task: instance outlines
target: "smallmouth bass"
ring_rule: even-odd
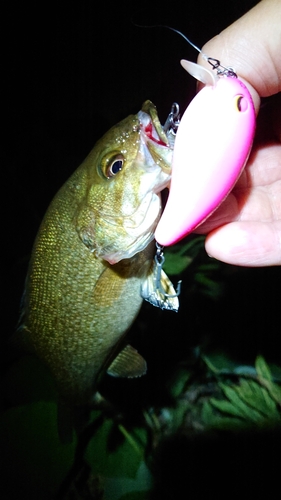
[[[51,203],[40,226],[33,248],[26,281],[22,315],[18,333],[23,339],[47,365],[55,377],[61,397],[73,404],[86,404],[91,401],[99,380],[105,371],[115,376],[140,376],[146,372],[146,362],[138,352],[126,343],[126,334],[137,315],[142,303],[141,288],[153,288],[153,274],[152,270],[154,232],[161,215],[161,192],[170,182],[173,147],[160,124],[155,107],[150,101],[146,101],[137,115],[131,115],[112,128],[100,139],[84,161],[61,188]],[[163,270],[161,278],[165,290],[174,292],[171,284]]]

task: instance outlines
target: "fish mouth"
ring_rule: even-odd
[[[134,121],[133,130],[137,133],[138,137],[135,143],[137,147],[137,152],[126,179],[127,187],[120,202],[120,212],[105,213],[102,208],[98,211],[101,228],[99,234],[105,235],[107,241],[97,244],[95,248],[96,255],[106,260],[111,264],[115,264],[121,260],[131,258],[136,254],[144,250],[154,238],[154,233],[162,212],[161,191],[167,187],[171,179],[173,148],[173,143],[166,134],[159,120],[156,108],[151,101],[146,101],[136,116],[138,124]],[[96,226],[100,223],[96,220]],[[112,238],[107,237],[112,234]]]
[[[158,117],[157,111],[155,105],[150,101],[148,100],[143,103],[141,111],[148,114],[151,119],[151,123],[145,124],[144,131],[148,138],[154,142],[163,146],[170,146],[167,136],[163,129]]]
[[[143,103],[141,111],[137,114],[140,124],[140,129],[144,136],[146,145],[155,163],[167,174],[171,174],[172,157],[174,144],[170,137],[167,136],[159,120],[156,108],[154,104],[148,100]]]

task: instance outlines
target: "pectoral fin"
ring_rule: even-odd
[[[142,356],[134,348],[129,345],[127,345],[118,355],[111,364],[108,369],[107,372],[109,375],[117,377],[138,377],[143,375],[146,373],[147,367],[146,362]]]

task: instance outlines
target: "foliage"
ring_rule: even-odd
[[[216,274],[220,270],[221,264],[217,261],[209,259],[206,259],[204,248],[205,236],[200,236],[194,237],[192,236],[185,239],[183,243],[175,245],[165,249],[165,258],[164,269],[168,275],[179,275],[188,270],[192,276],[192,279],[195,285],[199,288],[201,293],[213,298],[219,298],[221,291],[221,283],[218,283]]]
[[[262,356],[257,356],[254,375],[248,367],[243,375],[242,369],[236,383],[228,382],[217,382],[223,396],[220,399],[211,397],[209,401],[205,402],[203,408],[203,419],[208,427],[222,428],[239,427],[262,427],[281,424],[281,388],[277,383],[273,382],[271,371]]]
[[[181,345],[185,347],[187,324],[190,337],[189,310],[181,327],[183,332],[172,329],[172,339],[169,313],[152,309],[156,319],[144,315],[136,323],[140,331],[158,330],[162,333],[155,341],[160,353],[159,358],[166,360],[162,372],[153,374],[145,386],[148,394],[149,385],[155,384],[155,392],[143,399],[136,410],[129,396],[125,406],[120,403],[124,385],[117,387],[117,397],[109,393],[109,404],[91,411],[89,422],[84,432],[79,435],[75,433],[72,441],[65,443],[60,440],[57,424],[57,406],[58,396],[51,376],[38,360],[30,356],[24,356],[11,365],[2,382],[2,413],[0,417],[0,442],[4,464],[3,490],[10,491],[6,500],[21,497],[44,500],[58,499],[147,500],[154,482],[154,457],[163,442],[173,436],[204,435],[211,431],[234,431],[242,429],[258,429],[281,426],[281,369],[277,366],[266,362],[263,356],[257,356],[255,363],[245,363],[230,356],[220,346],[216,349],[199,343],[190,346],[172,363],[172,348],[182,334],[183,340]],[[197,297],[201,301],[220,299],[226,278],[224,266],[205,256],[203,237],[189,237],[181,244],[165,250],[165,270],[168,275],[183,275],[187,283],[185,297]],[[167,323],[168,339],[165,353],[165,337],[163,324]],[[132,381],[136,388],[138,382]]]
[[[76,470],[75,463],[78,442],[76,437],[69,443],[62,443],[58,434],[55,392],[51,378],[40,362],[28,355],[14,365],[4,380],[5,392],[10,394],[13,387],[13,405],[2,414],[0,421],[0,436],[2,455],[7,463],[7,473],[3,482],[13,499],[20,493],[29,498],[52,499],[70,470],[74,471],[73,476],[62,497],[67,499],[70,494],[78,495],[77,498],[96,498],[97,491],[101,492],[101,498],[124,499],[143,499],[151,483],[151,475],[145,463],[145,449],[147,445],[147,434],[144,428],[134,428],[129,431],[119,422],[105,416],[99,411],[92,411],[90,425],[94,430],[85,451],[81,466]],[[91,491],[92,497],[80,496],[79,476],[87,483],[87,496]],[[14,394],[15,383],[21,390],[28,379],[26,399],[22,393]],[[42,395],[45,400],[38,400],[38,380],[42,382]],[[14,470],[16,469],[18,482],[14,481]],[[33,379],[28,378],[32,369]],[[17,400],[21,400],[21,404],[17,406]],[[32,477],[32,482],[26,479]]]

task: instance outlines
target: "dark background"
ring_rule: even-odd
[[[3,340],[13,332],[18,318],[19,305],[32,244],[41,220],[54,194],[85,157],[97,140],[107,129],[131,113],[136,113],[145,99],[151,99],[156,105],[163,124],[173,102],[177,101],[183,111],[195,92],[195,85],[178,63],[182,57],[196,61],[197,53],[184,39],[168,29],[137,27],[134,23],[143,25],[166,24],[180,30],[200,47],[210,38],[226,27],[258,2],[254,0],[238,0],[231,2],[215,0],[161,2],[157,1],[132,2],[124,0],[101,3],[75,0],[64,3],[25,2],[8,6],[3,19],[5,38],[3,49],[3,80],[5,85],[2,95],[3,108],[2,125],[4,159],[2,165],[3,186],[2,195],[2,248],[5,254],[2,261],[3,285]],[[236,336],[243,338],[243,351],[256,342],[257,337],[262,339],[257,348],[271,345],[279,328],[280,290],[280,267],[271,269],[237,270],[218,312]],[[209,323],[214,324],[217,318],[213,317],[207,312]],[[222,319],[221,334],[225,333]],[[183,311],[189,304],[182,304]],[[243,336],[246,328],[248,337]],[[276,355],[276,346],[272,350]]]
[[[148,1],[136,2],[125,0],[106,2],[76,0],[65,2],[11,2],[8,7],[3,7],[2,86],[2,188],[1,236],[2,256],[1,372],[5,372],[12,361],[7,353],[5,341],[15,329],[19,314],[19,306],[32,245],[41,220],[53,196],[107,129],[129,114],[137,112],[146,99],[152,100],[157,107],[160,119],[163,124],[173,102],[177,101],[183,111],[195,93],[195,84],[178,63],[182,57],[196,61],[197,53],[182,38],[170,30],[157,28],[149,29],[137,27],[134,23],[143,25],[164,24],[180,30],[200,47],[208,40],[242,15],[256,4],[256,0],[200,0]],[[215,302],[191,293],[193,283],[184,283],[179,315],[162,313],[145,303],[143,313],[145,331],[141,331],[141,321],[138,326],[143,342],[143,348],[150,370],[147,378],[130,382],[131,389],[141,401],[141,391],[146,394],[149,384],[151,391],[150,398],[153,406],[173,365],[188,353],[187,347],[196,345],[206,337],[220,349],[241,362],[253,364],[256,355],[261,352],[269,362],[281,363],[279,346],[280,326],[280,267],[259,269],[241,269],[227,266],[223,268],[224,292],[220,300]],[[212,482],[217,470],[216,459],[223,467],[226,443],[216,443],[216,453],[213,459],[205,442],[202,453],[196,440],[190,458],[190,467],[194,466],[194,482],[203,488],[205,484],[201,471],[213,464],[208,481]],[[171,466],[171,456],[178,469],[178,443],[166,452],[161,450],[163,461],[168,457],[167,471]],[[247,454],[253,443],[247,441],[243,448],[246,476],[248,469]],[[231,466],[230,490],[237,475],[235,460]],[[179,468],[179,484],[185,483],[186,471]],[[248,486],[250,490],[257,475],[254,465]],[[252,453],[252,457],[259,452],[259,441]],[[276,439],[268,441],[268,454]],[[233,454],[240,459],[240,448]],[[147,336],[147,323],[151,327]],[[262,469],[264,463],[257,458]],[[132,387],[138,385],[139,393]],[[230,443],[231,450],[237,445]]]

